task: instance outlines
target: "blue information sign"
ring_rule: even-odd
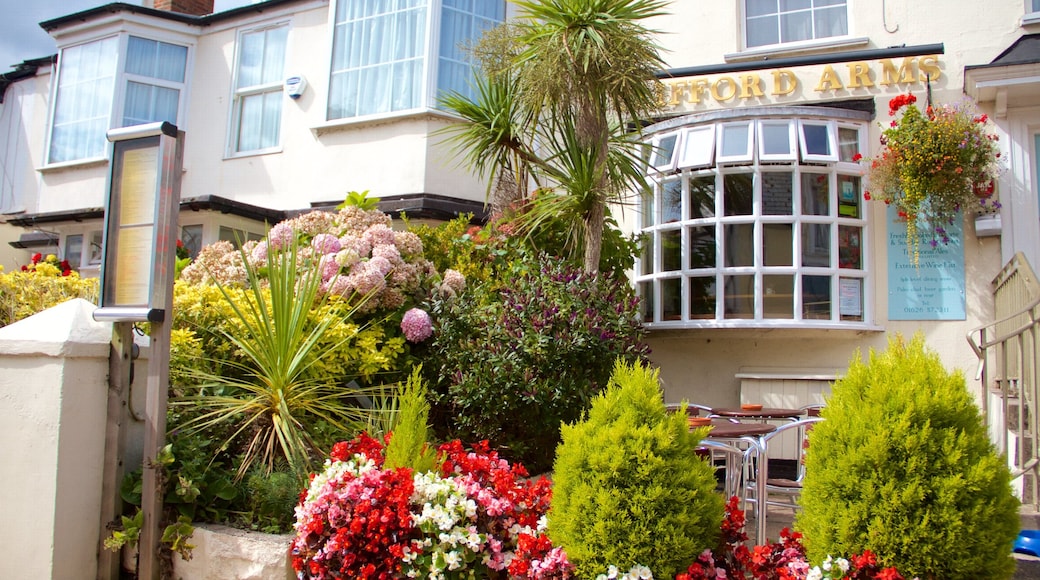
[[[889,320],[965,320],[965,274],[962,224],[959,219],[947,227],[948,243],[943,243],[934,233],[933,228],[924,222],[919,225],[920,238],[918,264],[914,266],[906,240],[906,222],[898,216],[894,207],[887,208],[888,236],[888,284],[889,288],[888,315]],[[933,239],[938,241],[933,245]]]

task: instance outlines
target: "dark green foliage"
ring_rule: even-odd
[[[876,553],[883,564],[897,567],[905,577],[953,579],[1010,578],[1015,565],[1010,551],[1018,529],[1018,502],[1011,493],[1009,471],[1003,458],[995,451],[961,373],[947,373],[936,354],[925,349],[923,336],[917,334],[908,344],[898,337],[890,341],[886,353],[871,352],[867,365],[855,356],[845,377],[834,384],[833,395],[822,413],[826,420],[815,426],[810,436],[801,512],[795,526],[804,533],[811,560],[819,562],[827,555],[848,555],[868,549]]]
[[[607,390],[594,399],[586,420],[564,426],[554,466],[554,489],[549,517],[549,537],[563,548],[576,568],[577,578],[594,578],[612,564],[625,571],[636,565],[648,566],[656,578],[673,578],[704,550],[715,546],[723,513],[723,498],[714,491],[716,483],[712,467],[694,452],[704,431],[690,432],[684,414],[666,414],[660,392],[657,371],[618,362]]]
[[[430,311],[438,327],[426,353],[424,368],[435,401],[434,426],[440,439],[487,440],[507,457],[522,462],[535,474],[549,468],[559,437],[560,423],[577,421],[594,396],[605,387],[615,360],[619,357],[629,362],[642,360],[649,350],[642,341],[644,332],[637,320],[637,300],[627,282],[582,273],[580,269],[546,256],[521,254],[509,263],[509,268],[481,283],[468,282],[466,290],[458,296],[436,298]]]
[[[285,471],[275,471],[268,474],[254,469],[245,480],[246,494],[249,509],[247,524],[253,529],[267,533],[284,533],[291,531],[295,518],[294,509],[299,500],[300,488],[297,476]]]

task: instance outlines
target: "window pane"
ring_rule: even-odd
[[[762,177],[762,214],[767,215],[793,215],[793,203],[792,199],[793,189],[793,173],[787,172],[763,172]]]
[[[662,294],[662,320],[681,320],[682,296],[681,290],[682,282],[680,278],[668,278],[660,281]]]
[[[746,0],[746,12],[749,17],[773,14],[777,13],[777,0]]]
[[[802,223],[802,265],[812,267],[830,267],[830,240],[831,224],[822,224]]]
[[[766,16],[758,18],[749,18],[746,23],[747,45],[749,48],[774,44],[778,44],[780,41],[779,37],[778,16]]]
[[[83,239],[83,235],[68,235],[66,239],[64,259],[68,261],[70,265],[73,269],[78,269],[82,266]]]
[[[802,318],[807,319],[816,319],[829,320],[831,316],[831,276],[802,276]]]
[[[799,12],[789,13],[780,15],[780,36],[783,43],[809,40],[813,38],[812,15],[810,11],[801,11]]]
[[[688,282],[690,289],[690,315],[691,319],[715,319],[716,297],[716,291],[715,276],[710,277],[692,277],[688,278]]]
[[[180,83],[184,82],[187,52],[187,47],[131,36],[129,39],[127,51],[126,72],[130,74],[138,75]]]
[[[709,227],[692,227],[688,230],[690,238],[690,269],[705,268],[714,268],[716,263],[716,254],[715,231],[714,225]]]
[[[690,219],[697,219],[714,217],[715,213],[715,175],[695,177],[689,179]]]
[[[829,174],[803,173],[801,177],[801,215],[816,215],[825,216],[830,214],[829,202],[830,198],[829,191]]]
[[[854,162],[853,158],[859,151],[859,130],[852,128],[841,127],[838,129],[839,147],[839,160],[845,162]]]
[[[664,137],[659,140],[654,149],[654,153],[652,159],[652,166],[659,168],[665,168],[671,165],[677,139],[677,135],[673,134]]]
[[[793,266],[793,224],[763,224],[763,253],[765,266]]]
[[[682,219],[682,211],[681,196],[682,180],[674,179],[664,182],[661,193],[662,223],[669,223],[678,221]]]
[[[816,10],[815,15],[815,38],[823,38],[848,35],[847,16],[845,5],[836,7]]]
[[[763,123],[761,127],[762,135],[762,153],[766,155],[790,155],[793,150],[790,137],[790,128],[789,124]]]
[[[774,318],[789,319],[793,318],[794,276],[787,276],[765,275],[763,279],[764,292],[763,301],[763,318]]]
[[[808,155],[831,155],[830,143],[828,125],[810,124],[805,122],[802,129],[805,142],[805,150]]]
[[[728,157],[747,156],[749,151],[749,135],[748,124],[736,124],[734,125],[724,125],[722,129],[722,155]]]
[[[650,194],[642,195],[642,226],[645,228],[655,225],[654,206],[654,196]]]
[[[724,283],[724,291],[725,319],[754,319],[754,275],[739,275],[737,276],[726,276]]]
[[[177,124],[177,111],[180,92],[176,89],[144,84],[131,81],[127,83],[122,123],[122,127],[161,121]]]
[[[785,12],[797,10],[803,10],[811,8],[812,4],[812,0],[780,0],[780,4],[779,9],[781,12]]]
[[[724,215],[728,216],[739,215],[750,215],[753,211],[753,175],[746,173],[739,174],[726,174],[723,178],[723,187]]]
[[[715,131],[714,125],[709,125],[685,131],[682,156],[679,162],[679,168],[705,167],[711,165],[714,155],[715,141],[714,143]]]
[[[102,262],[103,246],[103,235],[102,231],[98,230],[90,233],[90,244],[87,250],[87,261],[88,265],[98,265]]]
[[[862,198],[861,191],[861,178],[857,176],[843,175],[839,175],[837,178],[838,183],[839,215],[843,217],[856,218],[861,218],[860,204]]]
[[[653,282],[648,281],[639,283],[639,289],[641,301],[641,314],[644,321],[651,322],[654,320],[654,305]]]
[[[641,263],[640,273],[643,275],[653,274],[654,270],[654,236],[651,234],[647,234],[643,236],[642,242]]]
[[[724,226],[724,239],[725,267],[747,267],[754,266],[754,224],[732,224]]]
[[[852,321],[860,321],[864,320],[863,313],[863,280],[855,278],[839,278],[839,294],[840,314],[841,320]]]
[[[504,19],[504,2],[500,0],[487,0],[473,1],[468,0],[443,3],[440,21],[441,25],[440,32],[437,87],[441,94],[453,91],[468,97],[473,98],[473,69],[469,52],[466,47],[473,44],[485,31],[501,23]]]
[[[669,230],[660,232],[661,245],[662,247],[662,271],[675,271],[681,269],[682,265],[681,252],[681,234],[680,230]]]
[[[1032,0],[1032,11],[1035,12],[1040,12],[1040,0]]]
[[[838,225],[839,262],[839,267],[849,269],[862,269],[861,242],[861,227]]]
[[[106,149],[106,132],[109,128],[115,83],[118,42],[116,36],[99,41],[63,49],[60,55],[56,99],[49,154],[49,162],[54,163],[104,156]]]
[[[181,230],[181,240],[184,246],[188,251],[191,257],[195,259],[202,247],[203,226],[200,224],[183,226]]]

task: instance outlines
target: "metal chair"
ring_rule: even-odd
[[[794,430],[797,434],[797,439],[801,452],[796,455],[794,473],[793,478],[777,478],[766,476],[764,498],[753,497],[756,489],[753,481],[749,481],[745,486],[747,495],[746,501],[750,504],[755,504],[755,510],[759,509],[759,499],[763,499],[766,507],[771,506],[797,509],[797,499],[800,495],[805,474],[804,452],[808,445],[808,434],[814,424],[823,421],[823,417],[811,416],[778,426],[776,430],[761,437],[763,455],[759,460],[767,460],[769,442],[784,433]],[[770,495],[783,495],[787,501],[778,501],[770,500]]]
[[[735,445],[719,441],[713,441],[705,439],[699,444],[698,451],[703,451],[714,468],[718,470],[721,464],[724,474],[721,483],[722,491],[726,498],[737,496],[742,506],[746,496],[744,483],[747,477],[746,473],[750,455],[755,452],[752,448],[742,449]]]

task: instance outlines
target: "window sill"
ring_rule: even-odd
[[[737,62],[755,60],[760,60],[773,57],[788,56],[800,53],[834,50],[864,46],[868,44],[870,38],[864,37],[843,37],[837,38],[809,41],[749,49],[740,52],[727,54],[723,57],[726,62]]]
[[[458,121],[458,117],[436,109],[422,108],[383,114],[331,120],[310,127],[311,131],[318,137],[330,133],[338,131],[364,129],[389,123],[407,120],[438,119],[449,121]]]
[[[865,323],[830,323],[815,325],[791,322],[778,324],[748,323],[737,321],[712,321],[704,323],[687,323],[679,322],[657,323],[645,323],[644,326],[648,331],[650,337],[661,338],[710,338],[759,339],[774,338],[784,340],[803,338],[818,338],[822,335],[835,336],[846,335],[850,338],[885,332],[883,327]]]
[[[223,160],[230,160],[253,157],[282,153],[284,149],[280,146],[276,147],[238,152],[225,156]]]
[[[71,169],[83,169],[104,166],[108,164],[109,160],[107,157],[102,157],[98,158],[94,158],[71,161],[58,163],[48,164],[37,169],[41,173],[48,173]]]
[[[1021,26],[1025,26],[1037,24],[1040,24],[1040,12],[1032,12],[1024,15],[1021,20]]]

